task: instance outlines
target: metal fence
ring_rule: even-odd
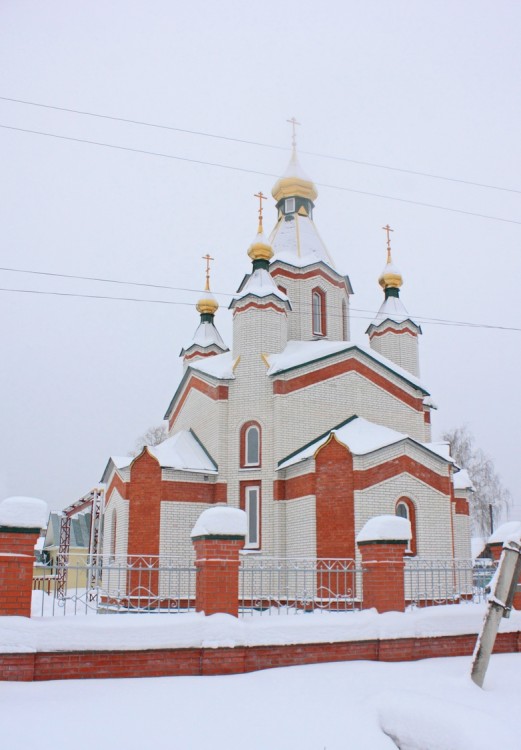
[[[60,615],[82,615],[118,612],[186,612],[195,609],[196,567],[186,559],[158,556],[123,556],[119,557],[70,555],[64,559],[45,566],[39,566],[33,581],[33,615],[49,616]]]
[[[436,559],[408,558],[405,563],[404,582],[406,603],[414,607],[422,607],[435,605],[485,601],[488,585],[495,572],[497,565],[493,560],[449,559]]]
[[[343,612],[362,609],[362,568],[351,559],[306,559],[300,558],[290,559],[248,555],[243,557],[239,571],[240,590],[239,594],[241,614],[296,614],[320,610]]]

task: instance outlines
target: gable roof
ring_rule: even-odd
[[[351,453],[355,455],[365,455],[394,444],[404,441],[408,441],[446,461],[452,461],[436,451],[428,444],[424,444],[414,440],[407,435],[381,425],[376,424],[354,414],[353,416],[319,436],[309,443],[278,462],[278,469],[286,468],[314,456],[318,449],[326,443],[331,435],[335,435],[337,440],[348,447]]]
[[[358,352],[382,366],[425,394],[430,395],[418,378],[413,375],[374,350],[346,341],[317,340],[313,341],[296,341],[290,340],[284,350],[280,353],[267,356],[266,359],[269,365],[268,375],[274,375],[290,371],[313,362],[319,361],[345,352]]]

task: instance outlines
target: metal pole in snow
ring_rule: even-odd
[[[521,571],[521,544],[512,540],[504,543],[496,580],[495,588],[489,597],[488,606],[481,632],[478,637],[474,651],[472,663],[471,678],[479,687],[483,687],[485,676],[499,627],[501,617],[509,617],[519,575]]]

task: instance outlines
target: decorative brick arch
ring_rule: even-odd
[[[241,425],[240,436],[240,468],[257,468],[261,466],[262,462],[262,428],[258,421],[251,420]],[[248,440],[253,438],[253,431],[257,429],[258,443],[258,462],[248,462]]]
[[[321,287],[317,286],[312,289],[311,294],[311,301],[312,331],[313,335],[322,336],[327,336],[326,305],[326,292]]]
[[[402,496],[395,502],[395,514],[408,519],[410,521],[412,537],[405,553],[410,556],[417,556],[417,542],[416,519],[416,508],[414,503],[409,497]]]

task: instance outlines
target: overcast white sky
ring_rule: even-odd
[[[519,281],[521,276],[520,139],[521,6],[511,1],[367,2],[199,2],[110,0],[85,2],[4,0],[0,7],[0,95],[289,148],[289,116],[302,122],[298,135],[302,164],[320,187],[314,218],[340,272],[349,274],[354,287],[352,337],[363,343],[367,320],[382,302],[377,279],[385,260],[384,223],[392,224],[394,258],[404,277],[403,300],[411,315],[521,328]],[[126,454],[142,431],[161,420],[180,377],[179,350],[197,325],[196,293],[44,277],[0,270],[0,287],[165,300],[184,304],[151,304],[0,291],[0,497],[24,493],[45,498],[54,508],[68,504],[97,484],[109,454]],[[245,254],[256,228],[255,192],[271,193],[272,177],[56,139],[1,128],[0,266],[199,289],[204,280],[202,255],[209,251],[216,259],[211,282],[221,304],[216,321],[222,335],[230,342],[231,321],[226,302],[251,264]],[[482,448],[490,454],[521,510],[518,484],[521,332],[422,323],[421,376],[439,408],[434,418],[434,435],[466,422]],[[283,172],[290,152],[0,101],[0,124],[163,153],[276,175]],[[308,155],[305,150],[508,188],[489,189]],[[322,183],[512,220],[493,220],[325,187]],[[266,210],[268,227],[276,220],[272,201]]]

